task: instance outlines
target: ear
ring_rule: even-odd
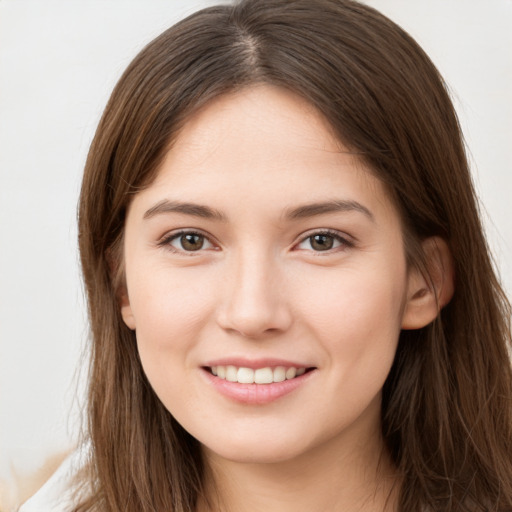
[[[425,256],[426,268],[426,274],[416,267],[409,269],[407,299],[402,320],[402,329],[419,329],[427,325],[437,317],[440,311],[452,298],[454,291],[454,272],[452,256],[447,243],[441,237],[431,237],[422,242],[422,248]]]
[[[135,320],[131,306],[127,290],[125,285],[121,285],[119,289],[118,295],[121,314],[124,322],[130,330],[135,330],[136,327]]]
[[[111,281],[115,291],[119,308],[124,322],[130,330],[135,330],[135,319],[131,307],[125,279],[125,266],[123,254],[123,236],[117,238],[110,248],[106,251],[106,258],[108,265]]]

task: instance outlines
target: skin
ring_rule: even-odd
[[[154,391],[183,427],[201,442],[209,470],[209,484],[215,483],[224,510],[266,511],[357,510],[385,510],[394,510],[393,469],[387,458],[380,433],[381,389],[391,367],[401,327],[419,328],[438,314],[421,275],[407,268],[399,215],[381,182],[338,142],[320,114],[296,95],[270,86],[259,86],[217,98],[189,119],[162,165],[154,182],[134,197],[127,215],[124,244],[126,285],[120,296],[123,321],[135,331],[142,364]],[[262,404],[240,403],[221,394],[205,375],[204,365],[220,358],[243,358],[251,361],[279,357],[314,369],[295,390],[276,400]],[[290,218],[285,214],[305,204],[344,201],[345,209]],[[206,206],[220,214],[211,218],[167,207],[177,201]],[[194,250],[184,248],[181,230],[199,233]],[[333,248],[321,251],[310,236],[323,233],[325,243],[333,242]]]

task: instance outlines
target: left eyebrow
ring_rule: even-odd
[[[148,219],[160,214],[173,213],[177,213],[208,219],[226,222],[226,216],[220,212],[207,206],[186,202],[172,201],[165,199],[156,204],[145,212],[143,218]]]
[[[368,217],[371,221],[375,222],[374,216],[370,210],[363,205],[356,201],[348,200],[333,200],[331,201],[321,202],[302,205],[298,207],[287,209],[284,213],[285,219],[292,220],[296,220],[320,215],[339,212],[351,212],[353,211],[361,213]]]

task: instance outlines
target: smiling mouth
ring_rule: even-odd
[[[238,367],[230,365],[218,365],[204,368],[218,378],[231,382],[235,382],[243,384],[269,384],[281,382],[299,377],[315,368],[297,367],[286,367],[282,366],[270,367],[266,367],[255,369],[244,367]]]

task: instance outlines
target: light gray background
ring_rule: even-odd
[[[86,153],[100,115],[114,83],[134,55],[155,36],[184,15],[213,2],[193,0],[0,0],[0,479],[7,479],[12,470],[23,473],[35,470],[46,457],[74,445],[83,393],[83,371],[80,378],[80,355],[87,339],[86,315],[78,268],[75,219],[80,179]],[[512,0],[366,0],[408,30],[431,56],[451,87],[469,147],[476,185],[485,207],[484,216],[492,246],[507,289],[512,290],[512,228],[511,213],[512,169],[510,151],[512,140]]]

